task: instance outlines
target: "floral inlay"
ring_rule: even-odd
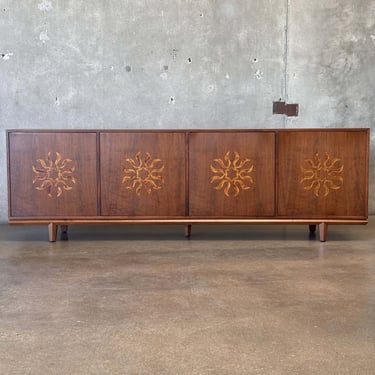
[[[242,159],[241,158],[238,152],[234,152],[232,156],[229,150],[224,156],[224,160],[218,158],[214,160],[210,168],[214,175],[211,180],[211,184],[215,184],[214,189],[219,190],[224,189],[224,193],[227,197],[234,196],[238,196],[241,190],[249,190],[254,181],[251,175],[254,167],[250,159],[246,158]]]
[[[40,159],[36,160],[39,165],[32,167],[34,174],[33,184],[36,184],[36,190],[46,190],[50,198],[60,197],[64,191],[72,190],[72,186],[77,182],[73,174],[75,170],[75,166],[73,160],[68,158],[63,159],[60,153],[56,151],[54,161],[52,157],[52,152],[48,152],[46,160]]]
[[[126,161],[130,168],[126,167],[123,170],[125,174],[122,181],[125,185],[125,188],[129,190],[134,190],[139,197],[143,188],[149,195],[152,190],[158,190],[162,188],[163,182],[163,178],[162,173],[165,168],[161,159],[152,159],[150,153],[146,152],[144,157],[141,157],[141,152],[137,152],[135,159],[127,158]]]
[[[315,196],[319,197],[321,194],[325,197],[329,194],[331,190],[339,190],[343,184],[343,180],[342,173],[344,169],[341,159],[337,158],[331,158],[329,154],[325,152],[325,157],[322,159],[317,151],[313,159],[305,159],[304,163],[301,167],[303,174],[302,178],[300,182],[305,185],[304,189],[308,191],[312,190]]]

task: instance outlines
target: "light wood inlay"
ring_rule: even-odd
[[[46,159],[37,159],[37,165],[31,166],[34,173],[33,183],[36,190],[46,190],[49,198],[57,198],[61,196],[64,190],[67,191],[72,190],[76,180],[73,174],[75,170],[75,164],[72,159],[66,158],[64,160],[59,152],[51,153],[53,152],[48,152]],[[56,154],[53,159],[52,154]]]

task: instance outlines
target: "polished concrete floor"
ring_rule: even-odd
[[[69,241],[47,242],[47,228],[0,225],[0,375],[21,374],[229,374],[375,374],[375,216],[367,226],[330,226],[326,244],[310,238],[306,226],[194,226],[191,240],[184,239],[182,227],[174,226],[70,227]]]

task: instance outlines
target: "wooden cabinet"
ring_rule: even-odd
[[[186,225],[189,230],[194,223],[292,223],[309,224],[312,231],[319,224],[321,241],[327,238],[327,224],[367,224],[369,129],[284,129],[280,130],[221,130],[91,131],[77,130],[57,131],[7,130],[8,165],[9,224],[49,224],[50,241],[55,241],[58,226],[86,223],[177,223]]]

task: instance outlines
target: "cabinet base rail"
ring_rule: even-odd
[[[184,225],[185,229],[185,237],[190,239],[192,232],[192,225],[203,224],[233,224],[242,225],[247,224],[270,225],[277,225],[295,224],[308,225],[310,236],[315,236],[318,227],[319,237],[320,242],[326,242],[328,237],[328,225],[367,225],[368,219],[329,219],[325,220],[319,219],[280,219],[276,220],[264,219],[216,219],[212,220],[206,219],[141,219],[133,220],[115,219],[107,220],[103,219],[87,220],[78,219],[56,220],[49,220],[43,219],[41,220],[9,220],[9,224],[14,225],[48,225],[48,237],[50,242],[56,242],[59,226],[61,231],[61,239],[68,240],[68,226],[73,225],[101,225],[122,224],[127,225],[144,224],[146,225],[155,224],[159,225],[164,224],[175,224]]]

